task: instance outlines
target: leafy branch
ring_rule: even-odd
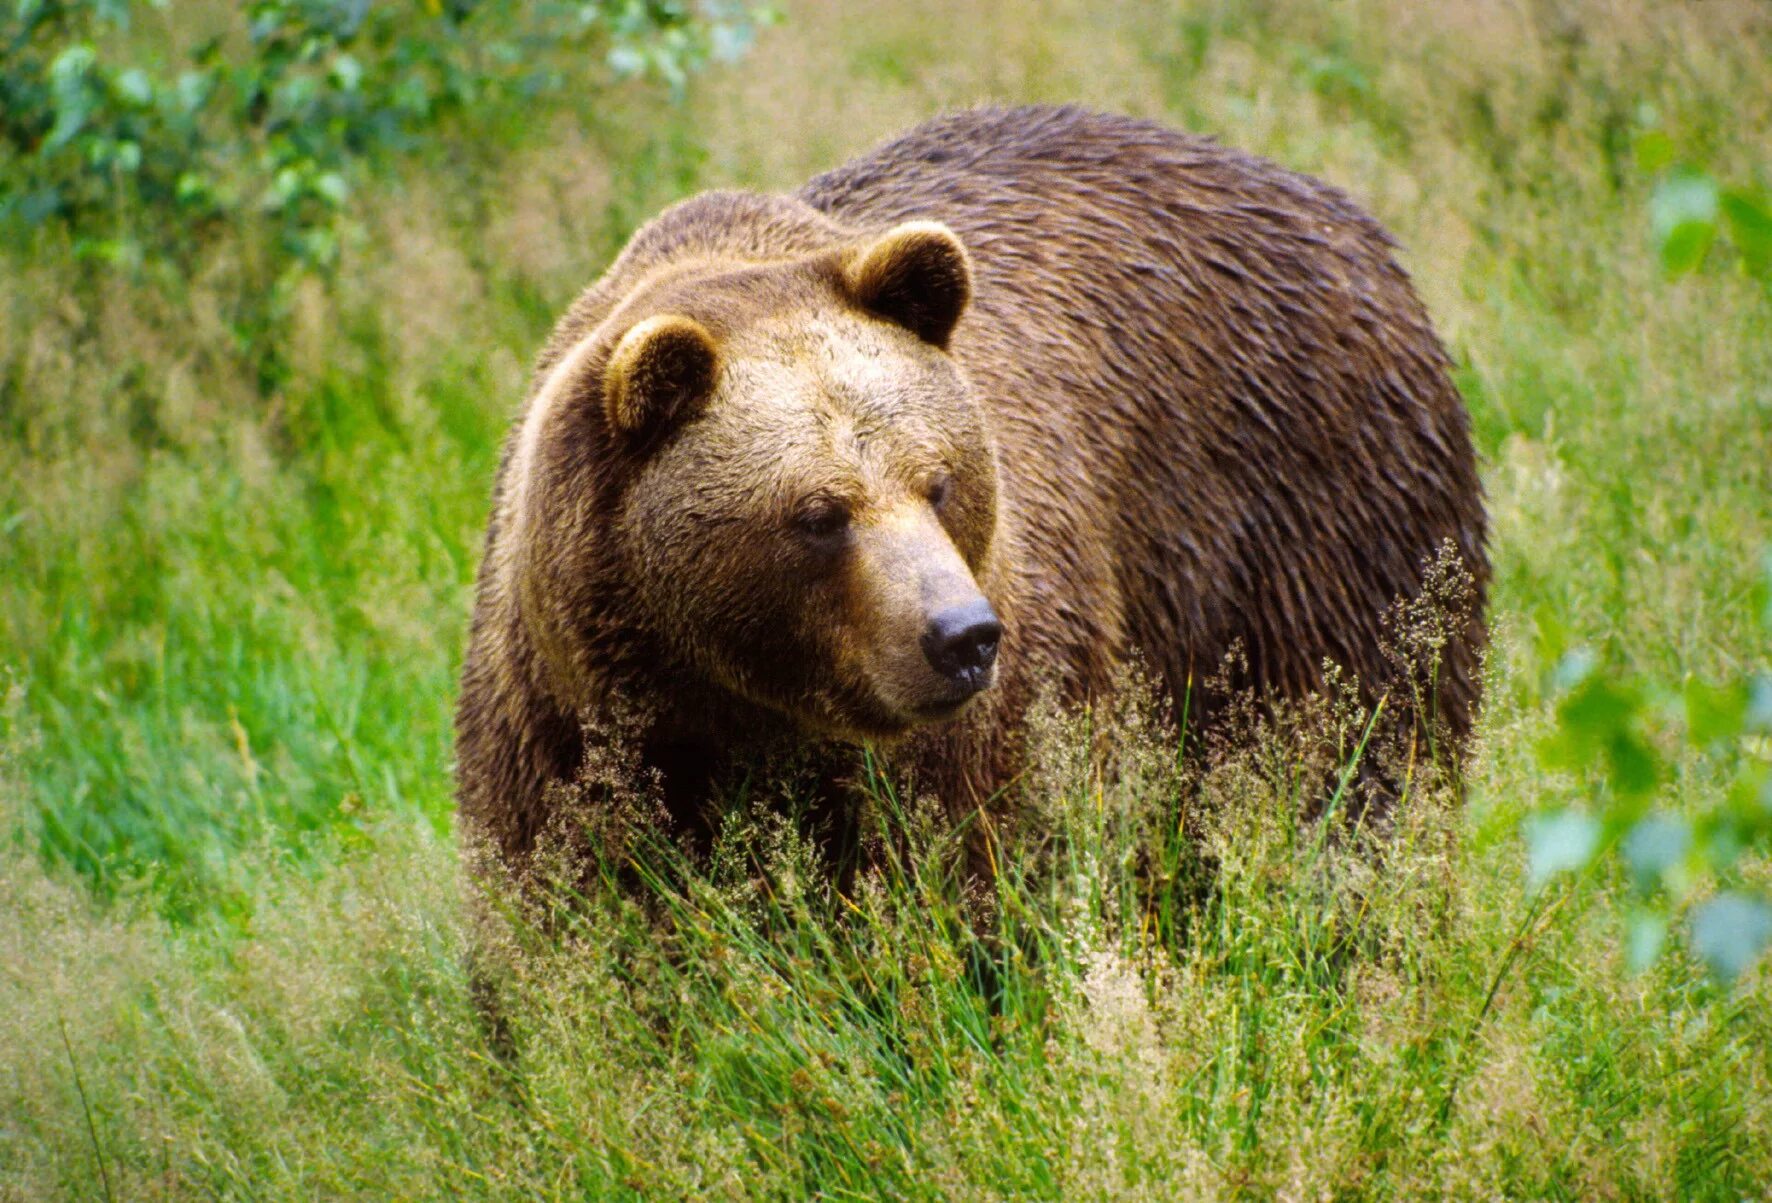
[[[172,64],[132,48],[129,26],[147,8],[173,19],[164,0],[16,0],[0,18],[0,229],[66,226],[84,256],[109,261],[191,257],[211,225],[254,214],[275,224],[280,251],[298,266],[325,269],[338,255],[338,223],[363,177],[375,163],[441,143],[452,128],[526,119],[537,99],[585,86],[586,64],[601,62],[607,79],[649,77],[680,92],[691,74],[712,60],[740,55],[770,10],[725,0],[543,0],[435,0],[373,4],[366,0],[254,0],[231,13],[231,25],[187,47]]]
[[[1535,888],[1561,874],[1579,872],[1615,853],[1627,871],[1633,899],[1627,923],[1627,953],[1633,968],[1643,969],[1661,953],[1674,917],[1690,902],[1689,945],[1719,978],[1730,981],[1751,967],[1772,940],[1772,899],[1740,882],[1738,868],[1745,854],[1772,851],[1772,762],[1767,734],[1772,731],[1772,675],[1763,670],[1714,684],[1691,678],[1676,688],[1602,664],[1591,652],[1579,648],[1560,656],[1551,680],[1558,697],[1555,728],[1537,749],[1543,767],[1575,775],[1583,783],[1586,803],[1533,815],[1525,825],[1530,872]],[[1726,788],[1694,816],[1678,812],[1663,804],[1674,771],[1663,745],[1678,741],[1694,756],[1719,758],[1733,770]],[[1772,555],[1768,555],[1756,602],[1762,628],[1772,635]]]

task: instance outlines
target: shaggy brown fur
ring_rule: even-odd
[[[988,798],[1014,775],[1019,720],[1041,690],[1075,702],[1102,692],[1135,653],[1176,698],[1240,643],[1252,686],[1288,697],[1316,689],[1326,658],[1373,683],[1385,679],[1381,624],[1392,603],[1421,591],[1424,566],[1448,541],[1484,589],[1484,517],[1466,418],[1440,345],[1382,230],[1337,190],[1268,163],[1146,122],[1059,108],[967,111],[930,122],[786,197],[713,192],[679,204],[648,224],[556,327],[500,470],[457,722],[461,811],[468,826],[517,861],[547,820],[549,783],[570,776],[586,752],[581,718],[637,706],[645,752],[686,820],[719,770],[784,743],[837,748],[879,739],[958,813]],[[984,595],[1003,623],[995,686],[969,702],[930,666],[918,642],[932,615]],[[1477,702],[1482,620],[1473,617],[1446,650],[1437,689],[1443,731],[1461,742]]]

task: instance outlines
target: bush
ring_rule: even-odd
[[[441,143],[452,129],[518,120],[539,97],[583,84],[583,63],[601,58],[606,79],[647,76],[680,90],[690,74],[710,60],[741,53],[766,11],[713,0],[598,0],[528,4],[512,0],[429,0],[374,5],[367,0],[258,0],[230,12],[229,25],[191,42],[172,63],[134,52],[129,34],[136,7],[125,0],[22,0],[0,19],[0,222],[12,235],[54,223],[69,230],[81,255],[116,263],[165,256],[189,262],[214,224],[262,213],[277,227],[276,249],[290,266],[325,269],[337,259],[340,219],[364,173],[376,164]]]

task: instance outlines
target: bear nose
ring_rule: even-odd
[[[922,647],[930,664],[941,674],[957,682],[977,688],[981,685],[984,672],[994,660],[1001,634],[1001,625],[989,602],[981,598],[944,609],[931,619],[922,640]]]

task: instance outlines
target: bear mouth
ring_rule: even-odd
[[[812,722],[817,728],[844,739],[860,741],[877,740],[891,741],[904,737],[921,728],[942,724],[960,717],[980,695],[996,684],[998,674],[994,665],[962,676],[932,682],[925,677],[917,682],[911,697],[872,682],[828,696],[820,717]],[[809,714],[802,722],[812,720]]]
[[[953,682],[950,690],[942,696],[912,707],[911,712],[920,723],[942,722],[958,716],[970,703],[994,684],[996,674],[988,667],[981,671],[975,672]]]

